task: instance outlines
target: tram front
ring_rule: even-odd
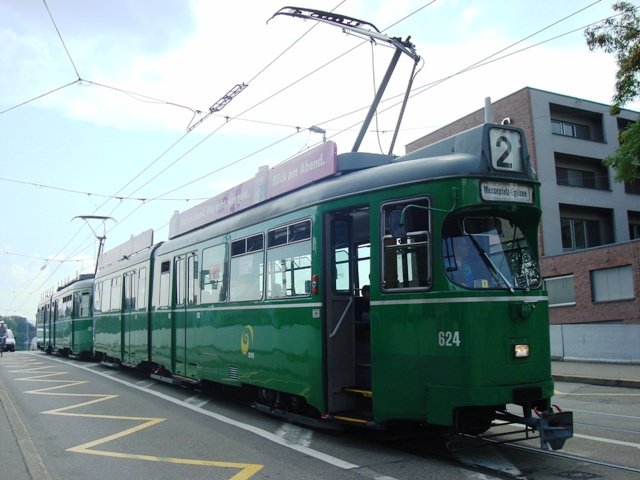
[[[375,312],[372,327],[374,410],[378,418],[400,419],[421,416],[427,424],[449,427],[458,432],[479,433],[488,429],[496,419],[520,423],[539,431],[543,448],[560,448],[572,434],[572,413],[552,411],[551,399],[554,390],[551,372],[547,294],[544,290],[538,261],[537,234],[540,217],[538,182],[529,164],[522,132],[510,127],[483,125],[400,159],[406,161],[421,159],[438,174],[424,184],[428,199],[424,205],[412,204],[403,207],[402,212],[389,214],[386,243],[394,247],[400,265],[400,256],[415,250],[411,224],[421,224],[421,230],[429,229],[431,259],[428,285],[424,289],[372,302]],[[403,228],[392,228],[398,222]]]

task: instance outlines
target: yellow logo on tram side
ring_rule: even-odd
[[[241,336],[241,340],[240,345],[242,354],[247,355],[249,351],[250,345],[253,340],[253,329],[251,325],[245,326],[245,328]]]

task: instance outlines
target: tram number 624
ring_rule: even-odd
[[[460,336],[459,331],[438,331],[438,345],[441,347],[459,347],[461,342],[460,341]]]

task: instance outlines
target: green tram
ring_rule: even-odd
[[[542,447],[559,448],[572,434],[572,412],[553,412],[547,299],[538,265],[539,184],[530,164],[523,132],[511,126],[484,124],[404,156],[357,153],[336,154],[336,145],[329,141],[276,167],[260,169],[256,177],[172,218],[168,240],[154,245],[150,230],[103,255],[96,279],[94,313],[95,353],[105,361],[150,368],[161,379],[230,385],[251,394],[260,409],[290,418],[378,427],[409,423],[445,427],[460,432],[482,433],[497,419],[515,420],[540,431]],[[522,414],[512,414],[507,405],[520,406]]]
[[[36,318],[36,329],[37,349],[45,351],[50,343],[51,323],[51,292],[47,291],[41,295],[41,299],[37,307]]]
[[[83,358],[92,356],[93,346],[93,321],[92,314],[94,279],[94,274],[81,274],[76,278],[61,285],[54,291],[45,292],[38,306],[36,318],[37,344],[38,348],[49,353],[56,352],[63,356],[76,355]]]

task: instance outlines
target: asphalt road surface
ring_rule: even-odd
[[[442,479],[482,479],[510,476],[514,478],[595,478],[604,474],[608,478],[640,478],[640,390],[565,383],[558,383],[556,401],[565,408],[574,410],[576,426],[574,439],[569,440],[562,452],[569,458],[543,455],[525,449],[537,446],[535,441],[519,442],[525,450],[502,446],[457,450],[449,459],[430,452],[429,440],[415,439],[384,441],[362,434],[321,432],[286,423],[258,412],[244,404],[142,377],[129,370],[115,370],[96,364],[30,352],[5,355],[0,361],[0,479],[66,480],[102,478],[218,480],[299,479],[373,479],[377,480]],[[594,464],[587,464],[573,455],[594,460]]]

